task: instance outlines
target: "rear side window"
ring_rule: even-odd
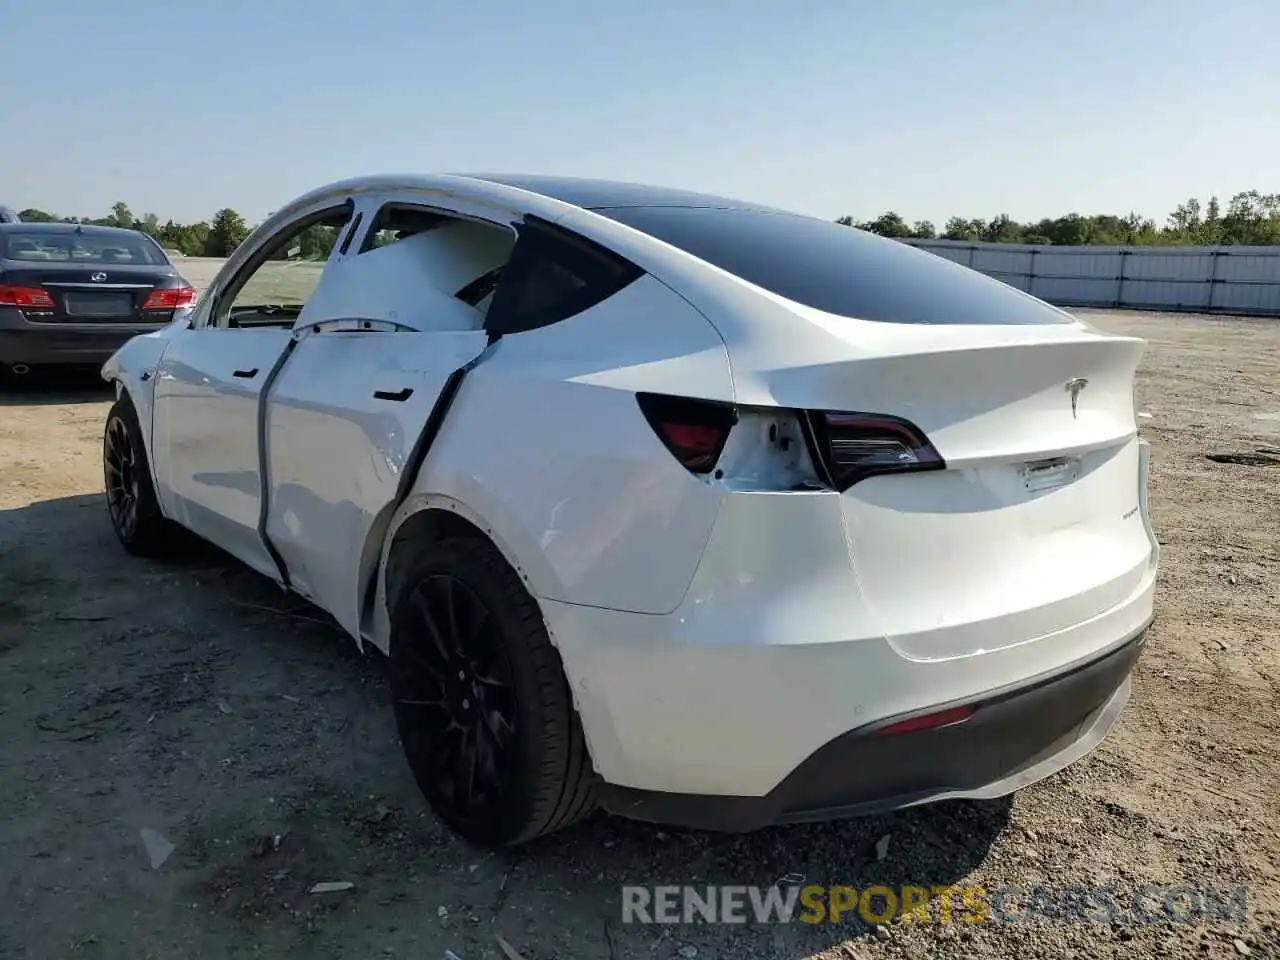
[[[999,281],[914,247],[833,222],[793,214],[736,207],[594,207],[594,212],[634,228],[769,291],[809,307],[837,315],[873,321],[916,324],[1059,324],[1072,322],[1071,318]]]
[[[510,259],[503,268],[487,316],[486,328],[494,335],[512,334],[549,325],[573,316],[610,297],[642,275],[642,271],[627,260],[584,238],[534,217],[527,217],[519,231],[519,237]]]

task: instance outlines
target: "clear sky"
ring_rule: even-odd
[[[135,212],[191,221],[232,205],[253,222],[303,191],[354,174],[413,171],[553,173],[635,180],[710,191],[820,215],[868,218],[893,208],[909,219],[1009,214],[1019,221],[1070,212],[1139,212],[1160,220],[1187,196],[1280,189],[1280,4],[1257,0],[871,0],[823,3],[806,0],[536,0],[347,0],[0,0],[0,203],[84,216],[102,216],[119,199]]]

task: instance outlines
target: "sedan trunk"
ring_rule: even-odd
[[[0,271],[0,288],[8,292],[3,299],[20,308],[28,321],[40,323],[111,323],[166,322],[171,319],[175,308],[190,302],[190,295],[181,293],[188,285],[171,267],[155,265],[116,265],[51,263],[38,265],[7,260]]]

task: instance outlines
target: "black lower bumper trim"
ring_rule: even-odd
[[[102,365],[122,346],[136,335],[153,332],[163,327],[162,323],[146,326],[87,330],[81,325],[63,330],[53,326],[0,329],[0,364],[50,365],[60,364],[77,365]]]
[[[771,825],[859,816],[952,798],[992,798],[1006,795],[1052,774],[1086,755],[1106,736],[1129,698],[1131,672],[1145,643],[1147,627],[1099,659],[967,703],[977,708],[966,720],[946,726],[891,735],[877,735],[875,729],[904,718],[896,717],[843,735],[822,746],[765,797],[673,794],[602,784],[601,803],[611,813],[645,821],[727,832],[745,832]],[[940,704],[930,712],[961,704]]]

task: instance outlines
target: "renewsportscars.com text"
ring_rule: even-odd
[[[666,924],[693,923],[838,923],[856,919],[875,925],[892,921],[934,923],[1041,922],[1108,924],[1123,919],[1143,923],[1188,923],[1243,920],[1247,914],[1247,888],[1220,889],[1196,886],[1095,887],[939,886],[866,887],[832,886],[774,887],[745,886],[662,886],[656,887],[626,886],[622,887],[622,919],[623,923]]]

